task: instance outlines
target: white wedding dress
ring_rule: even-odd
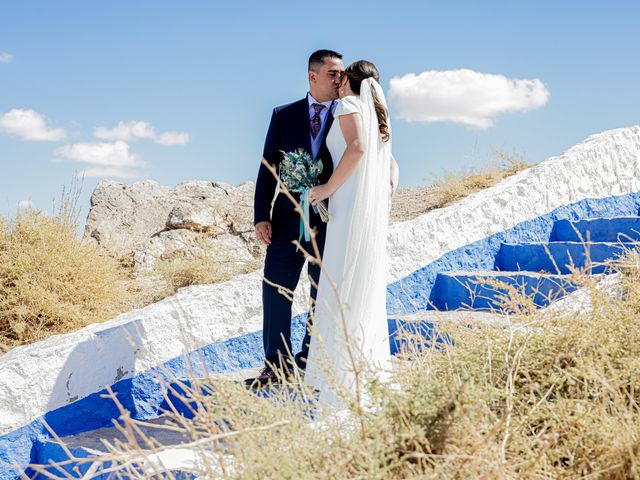
[[[327,225],[326,238],[312,330],[311,341],[304,382],[320,391],[319,402],[322,406],[340,410],[356,398],[357,390],[361,404],[366,403],[366,394],[362,383],[373,375],[384,381],[390,371],[390,350],[386,308],[387,240],[389,201],[391,142],[382,142],[371,92],[374,88],[380,101],[385,102],[383,91],[375,80],[367,79],[362,82],[360,96],[348,96],[340,100],[334,114],[335,119],[327,136],[327,144],[336,170],[346,147],[338,116],[356,113],[361,123],[365,145],[365,153],[348,179],[329,199],[330,220]],[[356,381],[355,370],[362,372]]]

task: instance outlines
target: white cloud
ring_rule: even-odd
[[[151,139],[155,138],[155,132],[153,127],[149,123],[142,121],[134,121],[126,122],[120,121],[116,126],[111,129],[108,129],[100,127],[94,129],[94,135],[98,138],[108,140],[113,140],[130,141],[136,139]]]
[[[189,142],[189,136],[187,133],[171,131],[156,135],[154,127],[147,122],[141,121],[130,121],[128,122],[120,121],[116,126],[110,129],[100,127],[94,128],[94,135],[98,138],[108,140],[132,141],[138,139],[150,139],[161,145],[183,145]]]
[[[399,118],[411,122],[446,122],[461,123],[484,129],[491,127],[495,116],[509,112],[523,112],[541,107],[548,101],[550,94],[545,85],[538,79],[510,79],[502,75],[482,73],[467,69],[444,71],[426,71],[416,75],[412,73],[391,79],[389,97],[397,110]]]
[[[0,63],[10,63],[13,59],[13,55],[7,52],[0,52]]]
[[[156,143],[163,145],[183,145],[189,142],[189,135],[188,133],[169,131],[171,132],[164,132],[156,139]]]
[[[47,126],[46,118],[34,110],[14,109],[0,116],[0,129],[8,133],[19,137],[25,140],[38,141],[58,141],[66,138],[66,132],[60,128],[51,128]]]
[[[87,177],[101,177],[138,178],[144,176],[144,172],[140,169],[147,165],[138,155],[130,153],[128,144],[119,140],[112,143],[106,142],[81,143],[69,145],[59,148],[54,152],[58,156],[76,162],[88,164],[90,167],[80,173]]]
[[[30,209],[34,208],[34,203],[30,200],[22,200],[18,202],[17,206],[21,209]]]

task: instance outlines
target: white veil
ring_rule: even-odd
[[[387,109],[386,99],[379,83],[374,78],[368,78],[362,81],[360,90],[361,112],[365,145],[363,158],[359,161],[355,174],[356,185],[351,226],[346,245],[346,262],[342,284],[341,299],[350,306],[350,314],[360,318],[349,321],[353,325],[366,325],[376,328],[381,324],[387,329],[386,297],[387,256],[386,251],[388,225],[391,148],[391,140],[383,141],[379,129],[379,125],[374,102],[373,91],[381,104]],[[353,332],[359,340],[365,339],[364,344],[360,344],[366,357],[375,359],[380,357],[374,352],[368,352],[375,346],[365,344],[370,335],[361,336],[369,330],[365,327],[363,332]]]
[[[378,82],[371,77],[361,82],[360,97],[364,147],[364,155],[360,160],[354,173],[356,183],[352,217],[345,247],[345,262],[339,294],[341,302],[347,306],[349,342],[365,363],[377,371],[379,378],[386,378],[385,372],[390,368],[390,353],[386,304],[387,255],[386,249],[389,214],[389,196],[391,149],[391,140],[383,141],[375,108],[373,91],[381,104],[387,109],[384,93]]]

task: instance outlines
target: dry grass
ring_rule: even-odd
[[[195,416],[187,419],[176,410],[169,413],[172,429],[182,432],[186,439],[181,447],[197,453],[202,462],[196,473],[207,478],[254,479],[270,478],[347,479],[419,478],[424,479],[564,479],[640,479],[640,274],[640,255],[632,253],[623,260],[625,299],[611,299],[578,273],[577,277],[591,292],[594,309],[589,313],[561,317],[549,311],[534,311],[511,317],[514,328],[501,328],[480,324],[469,326],[442,323],[437,328],[455,339],[455,345],[435,348],[423,338],[405,334],[407,343],[390,384],[367,383],[371,407],[360,411],[353,404],[341,415],[320,414],[314,421],[308,416],[316,406],[311,391],[298,385],[274,391],[268,399],[252,395],[240,384],[218,378],[193,379],[193,386],[176,395],[192,406]],[[152,466],[163,468],[150,454],[169,450],[136,432],[142,423],[131,420],[123,409],[123,428],[134,440],[110,446],[107,458],[132,478],[155,478]]]
[[[197,253],[181,250],[175,251],[169,256],[165,256],[156,262],[154,274],[158,274],[164,281],[168,287],[161,295],[166,296],[172,295],[180,288],[193,285],[218,283],[226,281],[238,275],[251,272],[261,267],[262,263],[261,259],[241,260],[237,259],[237,253],[211,242],[209,237],[204,235],[198,239],[199,247]]]
[[[102,321],[112,317],[126,309],[129,296],[125,287],[126,276],[115,260],[107,256],[96,246],[84,243],[76,236],[76,225],[70,217],[62,212],[52,218],[37,210],[28,210],[17,215],[13,222],[0,221],[0,349],[7,349],[13,346],[44,338],[52,334],[71,331],[94,322]]]
[[[429,211],[447,206],[469,195],[495,185],[504,179],[532,166],[520,157],[511,156],[501,152],[497,152],[498,163],[486,167],[479,171],[470,171],[459,173],[446,172],[441,179],[436,179],[431,186],[411,188],[399,188],[392,203],[391,216],[391,222],[405,221],[412,219]]]
[[[41,211],[30,209],[21,211],[12,219],[0,218],[0,355],[16,346],[43,339],[53,334],[72,332],[89,324],[107,320],[134,308],[140,308],[174,294],[177,289],[191,285],[222,282],[236,275],[254,270],[260,266],[258,261],[239,261],[234,258],[233,253],[213,244],[207,236],[203,235],[199,244],[201,254],[178,251],[158,262],[155,271],[147,278],[136,278],[133,274],[133,256],[117,259],[108,255],[105,250],[91,242],[81,239],[78,226],[79,209],[77,205],[82,186],[82,180],[74,177],[69,188],[64,187],[58,205],[54,205],[54,214],[50,216]]]

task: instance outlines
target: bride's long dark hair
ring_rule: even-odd
[[[368,78],[372,77],[379,82],[379,72],[373,63],[365,60],[359,60],[349,65],[345,71],[351,89],[354,93],[359,95],[362,81]],[[388,122],[388,111],[377,96],[375,89],[371,89],[374,105],[378,120],[379,126],[379,131],[382,137],[382,140],[386,142],[390,139],[390,134]]]

